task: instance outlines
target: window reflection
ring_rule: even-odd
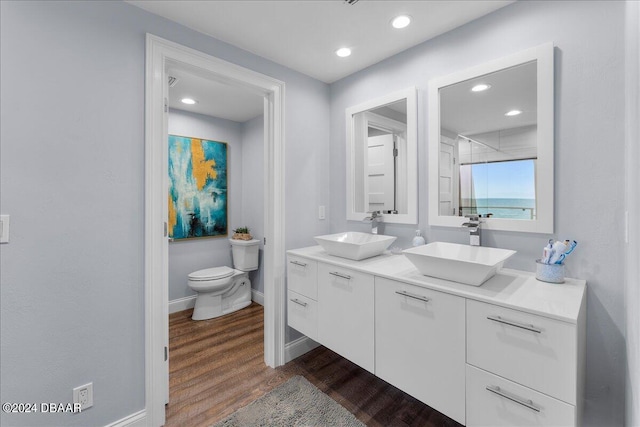
[[[495,162],[490,163],[460,164],[460,216],[476,214],[486,217],[532,220],[536,218],[535,181],[535,159]]]

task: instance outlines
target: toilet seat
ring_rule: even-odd
[[[235,270],[226,266],[221,267],[217,267],[204,269],[193,272],[188,275],[188,279],[191,281],[204,281],[220,279],[226,278],[231,276],[234,274]]]

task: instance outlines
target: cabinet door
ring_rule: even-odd
[[[374,372],[374,279],[372,275],[358,272],[349,269],[318,263],[318,337],[320,343],[370,372]]]
[[[287,311],[288,325],[314,340],[317,340],[317,302],[293,291],[289,290],[288,292]]]
[[[571,427],[576,426],[576,407],[543,394],[467,364],[467,388],[466,392],[467,412],[467,427],[482,426],[503,427],[522,426],[558,426]]]
[[[461,423],[465,424],[465,302],[463,298],[382,278],[375,277],[375,374],[430,406]]]
[[[575,325],[535,315],[476,301],[468,300],[467,305],[467,362],[475,366],[574,405],[577,403],[577,334]]]
[[[315,300],[317,299],[317,262],[315,261],[304,258],[291,255],[288,255],[287,272],[287,283],[288,289],[302,295]]]

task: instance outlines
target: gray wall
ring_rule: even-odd
[[[626,147],[627,192],[626,209],[629,213],[629,241],[625,252],[627,261],[626,272],[626,351],[627,357],[626,388],[626,425],[633,426],[640,426],[640,262],[640,224],[637,220],[640,209],[640,172],[638,168],[640,164],[640,91],[640,2],[627,2],[626,83],[627,106]]]
[[[254,238],[262,241],[264,237],[264,123],[264,116],[259,116],[242,124],[241,130],[242,148],[242,208],[239,216],[240,220],[234,227],[247,225],[250,229],[251,233]],[[263,244],[261,242],[260,249],[259,269],[254,272],[250,272],[250,276],[252,289],[264,294]]]
[[[273,77],[286,82],[286,177],[296,177],[286,183],[287,248],[312,244],[312,238],[329,227],[315,215],[317,204],[328,204],[329,89],[328,85],[127,4],[113,1],[59,2],[1,1],[0,6],[0,120],[0,206],[3,214],[11,214],[11,243],[0,245],[0,397],[3,402],[71,402],[73,386],[94,382],[94,407],[78,415],[0,415],[0,424],[16,426],[101,426],[144,409],[144,101],[145,33],[151,33]]]
[[[419,226],[429,242],[439,240],[468,244],[468,235],[460,230],[429,226],[427,218],[427,83],[431,79],[550,41],[555,43],[555,120],[556,189],[555,237],[577,239],[579,247],[567,262],[567,275],[588,280],[587,339],[586,425],[599,426],[622,425],[624,416],[625,386],[625,342],[624,269],[623,258],[614,254],[620,252],[623,243],[625,106],[624,51],[625,3],[621,2],[586,1],[582,2],[517,2],[489,15],[402,53],[331,85],[331,230],[335,232],[347,229],[367,231],[368,225],[345,220],[345,133],[344,112],[347,107],[411,85],[418,86],[419,202]],[[550,236],[509,232],[484,232],[482,244],[518,250],[517,254],[507,267],[533,271],[535,259]],[[385,232],[398,237],[399,246],[409,247],[415,227],[388,224]]]

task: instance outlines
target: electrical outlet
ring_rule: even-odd
[[[0,243],[9,243],[9,236],[10,216],[8,215],[0,215]]]
[[[93,383],[89,383],[84,385],[77,387],[73,389],[73,403],[78,403],[81,405],[82,411],[93,406]]]

